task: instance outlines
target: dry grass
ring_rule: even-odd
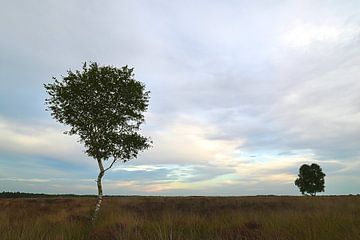
[[[343,196],[339,197],[230,197],[223,198],[215,197],[106,197],[97,223],[93,227],[88,221],[96,200],[95,198],[64,198],[0,199],[0,240],[39,240],[43,239],[56,240],[102,240],[144,240],[196,240],[228,240],[287,239],[292,240],[299,239],[303,240],[334,239],[360,239],[360,196]]]

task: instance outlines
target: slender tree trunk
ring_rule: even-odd
[[[98,215],[101,205],[103,196],[102,185],[102,178],[104,175],[105,171],[103,166],[101,158],[96,161],[98,162],[99,170],[100,170],[99,173],[97,180],[98,194],[96,206],[94,212],[94,214],[92,220],[94,223]]]

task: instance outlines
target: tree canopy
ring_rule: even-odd
[[[84,143],[88,155],[96,159],[106,160],[112,157],[118,160],[126,161],[136,157],[139,151],[147,149],[150,145],[150,140],[138,133],[140,126],[144,121],[144,117],[143,112],[147,111],[149,98],[149,91],[145,91],[145,85],[133,78],[133,68],[129,68],[125,66],[119,69],[111,66],[103,66],[99,67],[97,63],[90,63],[90,65],[84,63],[82,71],[68,71],[68,75],[63,77],[62,81],[55,79],[54,83],[44,85],[50,97],[46,102],[53,118],[64,124],[70,126],[70,130],[65,132],[71,135],[76,134],[80,136],[80,141]]]
[[[326,176],[322,171],[321,167],[314,163],[310,165],[305,164],[300,167],[298,177],[295,181],[295,184],[299,189],[302,194],[306,194],[307,193],[311,195],[311,196],[315,196],[317,192],[324,192],[325,186],[325,182],[324,177]]]

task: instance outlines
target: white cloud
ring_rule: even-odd
[[[359,28],[355,26],[327,25],[319,25],[308,23],[297,23],[289,26],[289,31],[284,33],[281,40],[287,45],[291,47],[302,48],[308,47],[312,44],[338,44],[340,41],[342,45],[343,44],[352,39],[358,34]]]
[[[0,150],[7,152],[14,152],[25,155],[41,156],[64,161],[71,161],[76,160],[86,164],[90,162],[83,151],[81,146],[77,141],[76,137],[63,134],[64,129],[47,126],[40,124],[35,125],[32,123],[27,124],[23,122],[10,121],[0,117]]]

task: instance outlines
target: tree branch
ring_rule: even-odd
[[[108,168],[107,168],[103,171],[105,172],[111,168],[116,161],[117,160],[115,157],[114,159]]]

